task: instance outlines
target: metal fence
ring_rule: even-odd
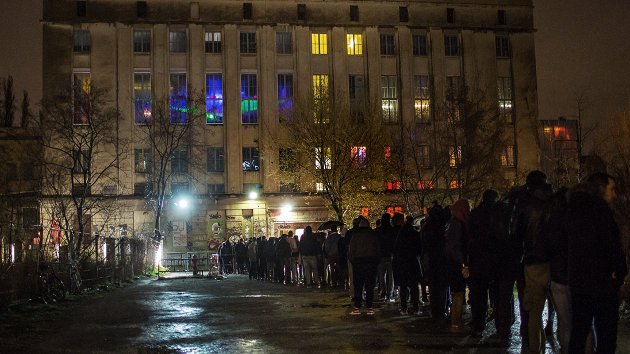
[[[193,262],[196,262],[199,275],[215,272],[218,274],[219,260],[219,254],[212,252],[166,252],[161,261],[162,266],[158,273],[159,277],[160,273],[173,272],[193,272]]]

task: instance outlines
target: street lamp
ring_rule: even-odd
[[[258,198],[258,193],[255,191],[250,191],[248,195],[248,196],[250,200],[254,200]]]

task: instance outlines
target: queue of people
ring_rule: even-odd
[[[628,272],[619,229],[614,217],[615,179],[604,173],[593,174],[586,182],[569,189],[552,190],[543,172],[535,171],[528,174],[525,185],[514,189],[501,198],[499,192],[491,189],[485,191],[479,204],[473,209],[466,198],[444,207],[435,201],[418,227],[411,216],[383,214],[373,227],[365,216],[354,218],[352,227],[342,234],[333,226],[327,234],[307,227],[300,239],[290,232],[278,238],[255,237],[239,248],[244,249],[250,279],[268,280],[290,285],[341,287],[348,290],[351,298],[350,316],[364,314],[375,315],[375,294],[381,302],[398,301],[398,311],[403,315],[428,315],[438,323],[446,324],[452,333],[482,337],[491,312],[495,322],[496,336],[506,345],[510,342],[512,325],[519,315],[521,324],[519,331],[526,353],[543,353],[551,327],[543,328],[543,311],[547,303],[549,324],[557,316],[557,337],[562,353],[614,353],[616,348],[619,291]],[[463,319],[466,304],[470,304],[471,322],[464,324]],[[428,314],[420,309],[429,301]],[[518,314],[514,313],[514,302],[518,302]]]

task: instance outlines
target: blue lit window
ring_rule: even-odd
[[[206,74],[206,124],[223,124],[223,97],[222,74]]]
[[[293,78],[292,74],[278,74],[278,109],[281,115],[283,116],[289,113],[292,107],[293,91]]]
[[[184,73],[170,74],[170,89],[169,93],[170,99],[170,122],[173,124],[185,124],[187,121],[187,93],[186,74]]]
[[[241,108],[242,124],[256,124],[258,121],[258,110],[257,87],[256,74],[241,74]]]
[[[134,118],[136,124],[151,124],[151,114],[152,110],[151,103],[151,73],[134,73]]]

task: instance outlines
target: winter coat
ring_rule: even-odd
[[[537,264],[549,262],[550,258],[549,236],[546,231],[550,220],[551,208],[550,209],[551,189],[546,190],[540,189],[532,191],[524,211],[517,220],[518,226],[522,233],[523,245],[523,264]]]
[[[394,279],[397,284],[401,284],[404,283],[404,279],[409,279],[410,278],[416,281],[420,281],[422,277],[421,259],[420,258],[422,253],[421,246],[421,241],[420,234],[410,225],[404,225],[400,230],[396,238],[393,249],[393,259],[392,263],[393,269]]]
[[[360,227],[352,232],[348,253],[348,259],[352,264],[372,262],[377,263],[380,259],[380,247],[375,232],[369,227]]]
[[[460,266],[468,263],[467,252],[467,238],[465,228],[463,223],[455,217],[451,217],[445,227],[445,252],[447,263],[450,265]]]
[[[320,246],[317,240],[313,234],[305,232],[302,236],[299,244],[299,248],[302,256],[317,256],[320,252]]]
[[[376,234],[378,238],[381,252],[381,257],[391,257],[393,253],[394,244],[396,239],[396,234],[394,234],[394,228],[390,225],[382,225],[375,229]]]
[[[324,255],[328,258],[338,258],[339,254],[338,245],[341,235],[335,232],[328,235],[324,242]]]
[[[276,252],[276,258],[278,259],[291,257],[291,247],[286,237],[281,237],[277,242],[275,248],[276,246],[275,254]]]
[[[237,260],[242,261],[244,261],[247,257],[247,248],[244,243],[240,242],[236,244],[235,249],[235,253]]]
[[[446,269],[445,242],[445,225],[446,221],[444,209],[439,206],[429,208],[427,221],[422,230],[424,243],[423,244],[424,257],[426,258],[427,269],[425,270],[428,277],[428,283],[433,286],[438,286],[445,285],[446,281],[445,275]]]
[[[479,206],[471,211],[469,229],[470,239],[468,245],[469,264],[471,276],[480,276],[489,279],[494,279],[499,257],[498,251],[499,227],[497,224],[499,216],[497,210],[496,203],[490,202],[482,202]]]
[[[248,244],[247,249],[248,258],[250,262],[254,262],[256,261],[257,245],[257,241],[254,239]]]
[[[571,293],[597,297],[616,296],[628,271],[625,257],[620,238],[620,231],[614,217],[613,212],[605,201],[600,197],[591,195],[585,192],[578,191],[570,195],[567,214],[568,248],[568,279]],[[613,279],[612,273],[616,273],[616,279]]]

